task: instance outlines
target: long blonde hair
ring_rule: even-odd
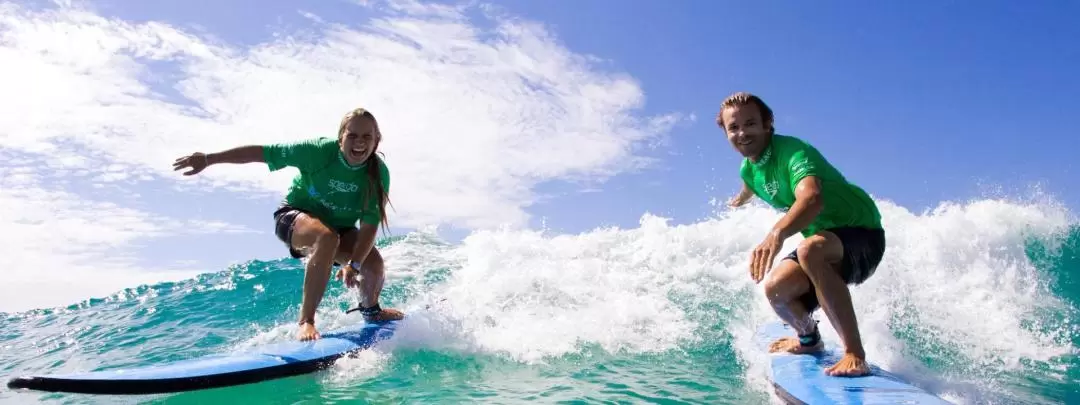
[[[379,128],[378,122],[372,113],[364,108],[357,108],[345,114],[340,123],[338,134],[338,142],[341,143],[349,122],[358,117],[365,117],[371,119],[374,125],[375,135],[375,143],[371,154],[366,162],[365,171],[371,181],[368,184],[368,189],[362,191],[365,193],[363,199],[365,207],[371,195],[371,186],[375,184],[375,193],[378,197],[378,201],[380,217],[380,221],[384,229],[388,228],[388,221],[386,211],[386,206],[389,202],[389,196],[384,190],[384,185],[381,177],[380,168],[384,163],[379,156],[378,147],[381,140],[381,132]]]

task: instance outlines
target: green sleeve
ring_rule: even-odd
[[[368,206],[361,218],[361,222],[372,225],[378,225],[382,218],[382,214],[379,210],[377,195],[376,198],[372,198]],[[389,193],[390,177],[388,168],[385,164],[382,159],[377,159],[379,164],[380,174],[384,195],[388,195]]]
[[[807,145],[797,150],[792,154],[788,164],[788,169],[790,176],[790,184],[793,194],[800,181],[806,177],[811,176],[821,177],[822,173],[826,166],[823,158],[817,150],[811,146]]]
[[[317,139],[309,139],[298,141],[265,145],[263,148],[263,157],[270,171],[275,171],[288,166],[296,167],[302,169],[308,167],[311,162],[317,162],[323,160],[321,157],[322,143]]]
[[[380,174],[383,185],[383,189],[384,193],[389,194],[390,176],[389,171],[387,166],[381,158],[378,161],[380,165]]]

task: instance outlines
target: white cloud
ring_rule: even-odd
[[[483,5],[477,8],[491,19],[473,25],[465,15],[467,6],[428,5],[411,1],[361,2],[389,14],[358,27],[333,23],[335,16],[296,10],[313,30],[278,34],[256,46],[238,46],[186,32],[165,22],[135,23],[102,17],[69,2],[48,10],[31,10],[9,2],[0,6],[0,136],[0,207],[3,242],[18,276],[4,281],[0,296],[34,285],[69,279],[75,274],[96,275],[79,281],[79,295],[94,295],[161,276],[129,271],[140,252],[130,244],[145,238],[188,232],[248,232],[242,225],[165,218],[124,205],[123,197],[111,202],[79,194],[82,189],[103,188],[115,196],[139,196],[141,187],[155,181],[185,189],[225,189],[243,195],[282,196],[295,170],[268,173],[264,165],[222,165],[190,178],[170,170],[174,158],[195,151],[216,151],[240,145],[279,142],[317,136],[333,136],[342,114],[364,105],[377,115],[385,137],[382,146],[392,173],[392,225],[402,227],[445,225],[480,227],[527,224],[526,208],[540,197],[533,190],[537,184],[553,180],[578,181],[588,190],[612,175],[642,168],[652,161],[640,152],[661,143],[667,131],[685,117],[678,114],[644,117],[636,115],[645,98],[635,79],[625,74],[601,71],[592,64],[599,58],[576,54],[565,48],[540,25],[499,15],[495,7]],[[33,303],[0,297],[0,311]]]
[[[353,107],[366,106],[378,116],[385,136],[382,148],[393,174],[394,225],[417,226],[439,223],[473,227],[525,223],[535,184],[553,179],[598,180],[650,162],[634,149],[654,144],[676,121],[676,115],[642,118],[632,115],[645,99],[636,82],[628,75],[598,71],[584,58],[564,48],[539,25],[495,16],[491,33],[469,24],[461,7],[391,1],[391,8],[406,15],[370,21],[362,30],[335,24],[320,25],[319,35],[286,36],[249,48],[210,42],[161,22],[137,24],[107,19],[72,8],[37,13],[12,5],[4,5],[1,88],[12,89],[0,104],[6,114],[0,120],[0,146],[36,153],[69,153],[74,144],[86,148],[80,153],[108,161],[98,181],[131,181],[130,173],[150,173],[179,181],[280,195],[294,172],[268,174],[263,166],[215,167],[193,180],[171,173],[171,160],[192,151],[214,151],[243,144],[276,142],[321,135],[333,136],[340,116]],[[168,99],[161,91],[178,92],[188,100]],[[165,62],[174,69],[154,70]],[[328,19],[308,12],[308,18]]]
[[[423,3],[413,0],[392,0],[385,2],[386,7],[382,8],[404,13],[413,16],[427,16],[438,17],[446,19],[464,19],[463,13],[467,7],[475,5],[475,2],[452,5],[432,3]],[[357,4],[369,7],[382,6],[373,0],[356,0]]]
[[[0,234],[4,255],[4,282],[0,284],[0,311],[18,311],[41,307],[70,304],[79,297],[107,295],[119,289],[149,282],[190,277],[197,271],[180,268],[166,267],[148,269],[137,266],[137,251],[131,246],[149,238],[181,233],[238,232],[250,231],[242,227],[193,220],[181,221],[122,207],[112,203],[96,201],[59,189],[48,177],[42,177],[30,166],[12,166],[9,158],[0,169],[0,211],[3,230]]]

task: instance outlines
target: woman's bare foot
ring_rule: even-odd
[[[785,337],[777,340],[769,345],[769,352],[772,353],[782,351],[794,354],[806,354],[820,351],[824,349],[824,344],[820,340],[815,344],[811,346],[802,346],[797,338],[789,337]]]
[[[366,318],[366,320],[371,321],[379,322],[381,321],[400,320],[404,318],[404,314],[399,310],[391,308],[383,308],[380,312],[376,314]]]
[[[304,323],[300,325],[297,337],[299,341],[305,341],[319,339],[320,336],[313,323]]]
[[[825,374],[832,376],[857,377],[871,374],[868,366],[864,359],[849,353],[845,353],[841,359],[835,364],[825,370]]]

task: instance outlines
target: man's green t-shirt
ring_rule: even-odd
[[[747,186],[760,198],[772,206],[785,211],[795,203],[795,190],[799,182],[807,176],[814,176],[820,180],[823,209],[809,226],[801,232],[804,237],[809,237],[818,231],[838,227],[861,227],[875,229],[881,229],[881,216],[876,204],[864,190],[846,180],[839,171],[826,160],[817,149],[804,141],[794,137],[774,134],[759,160],[755,163],[745,158],[740,168],[740,176]]]
[[[295,167],[301,172],[294,178],[285,198],[285,203],[309,212],[334,228],[353,227],[358,220],[371,225],[378,225],[382,217],[378,203],[378,196],[367,172],[367,163],[353,167],[345,159],[338,146],[336,138],[320,137],[296,142],[264,145],[263,156],[271,172],[288,166]],[[387,166],[381,159],[377,159],[384,192],[388,194],[390,180]]]

